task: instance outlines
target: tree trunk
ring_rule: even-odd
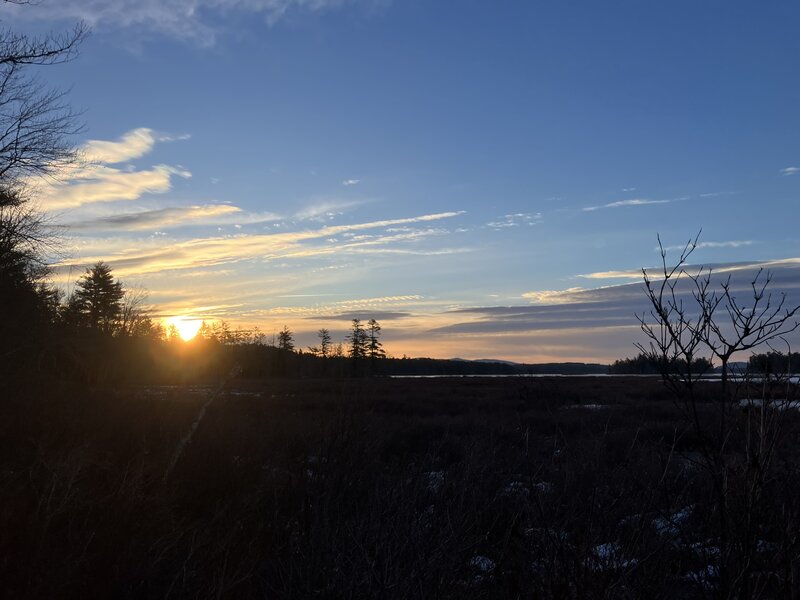
[[[721,380],[722,388],[722,392],[724,396],[727,391],[728,367],[728,359],[723,357],[722,362]]]

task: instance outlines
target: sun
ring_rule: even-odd
[[[174,325],[177,330],[180,337],[185,341],[190,341],[196,336],[202,325],[202,320],[189,317],[172,317],[167,320],[168,326]]]

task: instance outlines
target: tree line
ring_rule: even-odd
[[[641,353],[635,356],[616,360],[610,365],[608,370],[609,374],[647,374],[658,375],[665,371],[678,373],[686,370],[687,366],[685,359],[679,358],[672,360],[667,360],[662,357]],[[692,371],[698,373],[706,373],[713,370],[713,364],[709,359],[702,357],[692,358]]]
[[[748,358],[748,370],[754,373],[776,375],[792,374],[800,372],[800,353],[789,351],[785,353],[774,350],[766,353],[755,354]]]
[[[334,344],[329,328],[321,328],[317,332],[320,344],[307,347],[308,353],[321,358],[342,357],[346,355],[353,359],[367,358],[384,358],[386,355],[379,340],[382,328],[375,319],[370,319],[365,327],[361,319],[352,319],[352,328],[345,338],[345,343]],[[295,352],[294,332],[285,326],[277,335],[277,340],[270,344],[282,350],[290,352]],[[299,352],[304,353],[300,348]]]

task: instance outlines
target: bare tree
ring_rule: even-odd
[[[704,348],[704,333],[708,328],[708,321],[713,314],[713,307],[709,305],[709,310],[692,310],[684,303],[684,294],[677,288],[682,279],[691,281],[695,298],[710,298],[707,293],[711,282],[711,272],[701,270],[694,276],[685,271],[686,261],[697,246],[700,233],[686,243],[675,266],[668,266],[666,251],[659,236],[658,241],[661,257],[660,277],[655,279],[643,267],[642,272],[645,291],[650,304],[649,312],[636,316],[648,342],[635,344],[638,349],[659,368],[665,382],[675,391],[685,388],[691,390],[702,373],[693,371],[695,360]]]
[[[771,486],[783,476],[776,452],[785,442],[785,411],[772,399],[772,389],[766,380],[749,390],[743,411],[729,397],[727,388],[728,362],[734,354],[776,340],[798,328],[797,315],[800,307],[786,307],[786,295],[774,296],[768,290],[772,276],[760,270],[751,280],[745,302],[738,299],[729,278],[722,282],[718,290],[712,289],[712,271],[705,269],[688,271],[687,260],[697,246],[698,235],[684,246],[675,266],[668,266],[665,250],[659,237],[662,262],[659,282],[643,269],[645,291],[650,303],[650,311],[637,317],[648,342],[637,346],[659,365],[663,380],[674,391],[696,441],[699,456],[696,463],[709,487],[705,510],[716,541],[717,557],[714,566],[718,581],[716,598],[752,597],[758,580],[756,561],[764,552],[759,546],[780,518],[770,504]],[[707,402],[707,396],[697,393],[696,385],[702,373],[694,372],[694,358],[702,352],[722,360],[722,386],[716,403]],[[796,525],[788,518],[776,528],[796,531]],[[785,550],[786,556],[797,557],[796,549],[792,547]],[[761,399],[752,400],[753,393],[760,389]],[[787,385],[786,396],[791,398],[792,388]]]
[[[157,331],[157,327],[153,322],[147,302],[150,294],[146,288],[139,286],[124,289],[121,306],[117,331],[120,335],[133,336],[147,336],[152,335]]]
[[[66,103],[65,92],[47,87],[35,73],[40,67],[62,63],[75,57],[77,49],[88,33],[86,27],[80,23],[71,32],[34,37],[16,33],[7,28],[0,28],[0,290],[0,312],[8,317],[0,325],[0,355],[18,351],[24,346],[33,347],[36,336],[31,322],[50,319],[47,312],[52,291],[43,284],[47,274],[46,264],[53,248],[53,233],[43,216],[28,204],[28,184],[34,176],[54,176],[67,165],[77,160],[78,154],[71,138],[81,129],[76,113]]]
[[[787,307],[785,292],[776,297],[767,290],[772,280],[771,274],[760,268],[750,283],[751,294],[744,302],[749,302],[749,306],[738,301],[731,286],[730,277],[721,285],[722,292],[718,297],[714,294],[699,297],[700,304],[707,317],[708,324],[703,341],[713,354],[720,359],[722,371],[721,375],[723,391],[727,391],[728,371],[728,364],[734,353],[749,350],[783,337],[800,327],[797,317],[800,306]],[[722,302],[727,318],[723,324],[714,318],[714,312]]]
[[[659,281],[654,280],[646,270],[642,270],[645,289],[650,305],[650,312],[637,317],[648,344],[636,344],[641,351],[660,365],[666,382],[673,386],[691,387],[703,373],[692,370],[700,353],[704,352],[720,359],[722,371],[721,377],[723,392],[727,391],[729,361],[735,353],[749,350],[783,337],[800,327],[797,316],[800,306],[787,307],[785,292],[776,297],[767,290],[772,280],[771,274],[760,269],[750,283],[749,301],[739,301],[732,286],[730,276],[720,284],[720,291],[712,290],[712,270],[700,267],[695,274],[687,271],[687,259],[696,248],[700,233],[695,238],[686,243],[674,267],[668,267],[666,251],[659,236],[658,240],[662,263]],[[678,289],[681,280],[687,283],[692,295],[688,299],[684,289]]]
[[[36,74],[32,73],[31,67],[61,64],[75,58],[78,48],[88,34],[85,24],[79,24],[72,30],[65,33],[34,37],[13,32],[8,29],[0,29],[0,181],[4,187],[14,187],[24,184],[29,177],[35,175],[53,175],[76,159],[77,153],[71,137],[82,130],[77,115],[67,103],[65,91],[47,87]]]

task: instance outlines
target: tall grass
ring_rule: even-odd
[[[0,525],[0,573],[6,597],[331,598],[681,598],[714,597],[722,558],[715,550],[714,505],[698,452],[699,441],[657,382],[643,379],[441,380],[238,380],[233,381],[196,420],[214,389],[178,387],[87,392],[80,388],[26,390],[17,403],[3,405]],[[742,544],[751,543],[751,598],[795,593],[797,512],[796,437],[800,423],[794,411],[783,411],[787,438],[780,441],[764,497],[748,532],[739,532]],[[716,424],[716,402],[700,402],[700,419]],[[731,510],[746,514],[748,498],[731,493]],[[732,441],[729,460],[746,459],[747,448]],[[182,440],[187,440],[167,479],[163,478]],[[734,417],[746,429],[750,413],[740,410]]]

